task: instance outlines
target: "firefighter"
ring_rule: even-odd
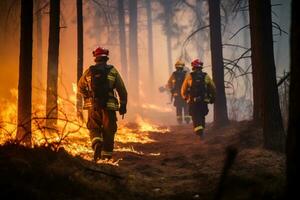
[[[107,64],[109,52],[109,50],[100,47],[93,51],[93,55],[95,58],[95,65],[90,66],[85,72],[78,82],[78,91],[84,98],[84,109],[88,110],[88,115],[87,128],[89,129],[92,146],[94,153],[94,161],[100,159],[111,159],[114,146],[114,137],[117,130],[117,120],[116,111],[119,111],[119,115],[123,115],[127,112],[126,108],[127,102],[127,90],[121,77],[117,70],[114,66]],[[117,97],[116,93],[119,95],[119,101]]]
[[[215,86],[211,78],[206,73],[202,71],[203,67],[203,62],[196,58],[191,64],[192,68],[192,72],[186,76],[181,89],[181,94],[184,99],[188,102],[189,106],[189,111],[192,117],[193,124],[195,133],[200,136],[201,139],[203,139],[205,135],[204,136],[205,121],[205,117],[208,113],[208,103],[214,103],[216,92]]]
[[[188,109],[188,105],[185,101],[180,94],[182,85],[183,82],[188,71],[184,70],[185,65],[183,61],[178,60],[175,64],[176,71],[173,72],[169,79],[166,87],[170,90],[172,97],[173,100],[174,98],[174,105],[176,108],[177,123],[182,124],[183,120],[184,119],[187,124],[189,124],[191,120],[191,116],[189,114]]]

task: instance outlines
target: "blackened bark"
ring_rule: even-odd
[[[273,44],[272,29],[271,6],[270,0],[251,0],[249,2],[251,30],[251,45],[254,44],[252,47],[253,64],[252,62],[254,72],[253,77],[254,86],[253,91],[257,91],[259,96],[262,106],[261,108],[258,104],[258,109],[262,109],[263,126],[264,144],[265,148],[277,151],[284,151],[284,143],[285,139],[281,113],[279,103],[279,98],[276,77],[276,70],[274,61]],[[255,75],[259,76],[258,81]],[[259,75],[255,73],[261,73]]]
[[[79,80],[83,73],[83,15],[82,4],[82,0],[77,0],[77,84]],[[77,94],[77,100],[76,104],[77,108],[77,112],[80,117],[82,116],[82,98],[80,94]]]
[[[193,42],[194,45],[197,51],[198,58],[201,60],[203,60],[204,53],[206,48],[206,45],[208,45],[207,40],[208,42],[208,32],[206,31],[202,31],[198,33],[195,36],[195,42]],[[196,0],[196,9],[195,13],[197,18],[197,28],[207,26],[208,24],[207,20],[206,22],[205,12],[204,12],[202,7],[204,6],[205,1],[201,0]]]
[[[20,46],[19,69],[18,97],[18,123],[16,139],[19,141],[28,145],[31,145],[31,126],[32,90],[32,61],[33,25],[33,0],[21,0],[21,25]]]
[[[253,120],[256,124],[261,125],[262,125],[263,117],[263,104],[262,99],[263,101],[262,80],[262,69],[263,67],[261,62],[260,61],[263,49],[259,47],[261,47],[261,43],[260,32],[262,32],[263,28],[261,23],[257,25],[257,21],[260,21],[261,16],[260,15],[256,9],[256,5],[249,0],[250,18],[250,23],[251,45],[251,55],[252,69],[253,91]]]
[[[37,41],[36,44],[37,50],[36,48],[37,54],[37,77],[39,84],[42,84],[42,72],[43,58],[42,47],[43,49],[42,36],[42,11],[40,10],[41,6],[41,0],[36,0],[37,5],[36,8],[37,12],[36,15],[36,35],[37,39],[35,40]]]
[[[153,39],[152,22],[152,11],[151,0],[146,0],[147,19],[148,37],[148,57],[149,73],[149,77],[151,88],[152,89],[153,89],[154,83],[154,69],[153,52]]]
[[[124,83],[128,83],[128,72],[127,59],[126,42],[126,38],[125,23],[124,4],[124,0],[118,0],[118,11],[119,29],[119,38],[120,46],[121,64],[121,70],[123,78],[123,80],[126,82]]]
[[[217,92],[216,99],[214,106],[214,126],[222,126],[227,124],[228,122],[227,106],[226,101],[224,81],[224,66],[223,62],[222,43],[221,31],[220,6],[220,0],[209,0],[209,11],[210,33],[211,54],[212,66],[212,73],[213,79],[215,83]]]
[[[173,69],[172,54],[172,39],[171,41],[172,33],[172,29],[171,25],[172,19],[172,5],[173,1],[171,0],[163,0],[163,4],[165,15],[164,13],[165,21],[166,34],[167,46],[167,50],[168,68],[169,74],[172,74]]]
[[[297,171],[298,167],[296,163],[297,162],[296,147],[297,139],[296,134],[300,132],[299,125],[298,127],[300,116],[300,107],[298,101],[298,95],[297,95],[300,90],[300,84],[299,80],[300,72],[299,60],[300,50],[300,39],[299,41],[300,36],[299,9],[299,4],[297,4],[295,0],[293,0],[292,3],[291,37],[290,39],[291,51],[291,75],[289,103],[289,121],[287,138],[286,143],[286,152],[287,160],[286,158],[287,190],[287,199],[293,199],[298,193],[297,175]]]
[[[132,80],[131,85],[132,92],[132,96],[135,102],[139,103],[139,76],[138,55],[138,35],[137,29],[138,31],[137,18],[137,0],[130,0],[129,3],[129,18],[130,22],[129,27],[129,47],[130,67],[130,80]]]
[[[57,123],[58,111],[57,99],[58,99],[57,89],[58,81],[58,68],[59,46],[59,36],[60,28],[59,24],[60,20],[60,0],[50,0],[50,15],[49,38],[48,54],[47,85],[47,89],[46,112],[47,116],[46,125],[50,128]]]

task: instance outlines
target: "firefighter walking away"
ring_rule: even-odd
[[[95,58],[95,65],[90,66],[85,72],[78,82],[78,91],[84,98],[84,109],[88,110],[88,115],[87,128],[89,129],[92,146],[94,153],[94,160],[103,159],[111,159],[114,147],[114,139],[117,128],[117,120],[116,111],[119,111],[120,116],[126,114],[127,96],[127,91],[123,81],[120,75],[114,66],[107,64],[109,52],[109,50],[100,47],[93,51],[93,55]],[[117,97],[118,94],[119,100]]]
[[[174,98],[174,105],[176,108],[176,112],[177,122],[182,125],[183,119],[184,119],[187,124],[189,124],[191,120],[191,116],[189,115],[188,106],[188,105],[181,95],[181,88],[187,72],[184,68],[185,63],[179,60],[175,64],[176,71],[173,72],[169,79],[166,87],[170,90],[172,97],[171,95],[172,101]]]
[[[192,68],[192,72],[186,76],[181,89],[181,94],[184,99],[188,102],[189,106],[189,111],[193,121],[194,131],[197,135],[199,135],[201,139],[204,139],[205,117],[208,113],[208,103],[214,103],[216,94],[215,86],[211,78],[206,73],[202,71],[203,67],[203,62],[196,58],[191,64]]]

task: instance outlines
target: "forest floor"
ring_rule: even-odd
[[[96,163],[84,159],[78,156],[74,157],[70,155],[63,149],[55,152],[45,147],[28,148],[12,144],[6,144],[0,147],[0,199],[7,199],[123,199],[199,199],[203,200],[216,198],[216,193],[220,192],[222,199],[282,199],[285,185],[285,155],[262,149],[262,129],[255,128],[250,122],[233,122],[226,127],[218,129],[208,125],[206,133],[206,137],[203,141],[193,133],[191,125],[171,126],[168,133],[156,132],[148,132],[149,136],[154,142],[144,144],[138,143],[130,144],[136,152],[125,152],[117,151],[114,155],[115,160],[119,159],[118,166],[104,163]],[[224,165],[231,158],[233,162],[222,182],[220,187],[220,179]],[[119,147],[128,146],[119,142],[115,144]]]

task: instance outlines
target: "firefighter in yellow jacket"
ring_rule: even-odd
[[[184,99],[182,98],[181,93],[181,88],[184,80],[187,73],[187,70],[184,69],[185,65],[183,61],[178,60],[175,64],[176,71],[173,72],[169,79],[166,87],[170,90],[172,97],[173,100],[174,98],[174,105],[176,108],[176,112],[177,122],[182,125],[183,119],[184,119],[187,124],[189,124],[191,120],[191,116],[189,115],[188,106]]]
[[[205,117],[208,113],[208,103],[214,103],[216,92],[215,86],[211,78],[206,73],[202,71],[203,67],[203,62],[197,59],[191,63],[192,67],[192,72],[188,75],[186,77],[183,83],[181,90],[181,94],[184,99],[188,102],[189,106],[189,111],[193,121],[194,131],[202,140],[204,137]]]
[[[94,151],[94,160],[103,159],[111,159],[114,146],[114,137],[117,130],[117,123],[116,111],[119,111],[119,115],[123,115],[127,112],[126,108],[127,102],[127,91],[120,75],[114,66],[107,64],[109,52],[107,49],[101,48],[100,47],[93,51],[93,55],[95,58],[95,65],[90,66],[85,72],[78,82],[78,92],[84,97],[84,109],[88,109],[88,116],[87,127],[89,130],[92,143],[92,147]],[[119,97],[119,102],[116,94],[117,93]]]

